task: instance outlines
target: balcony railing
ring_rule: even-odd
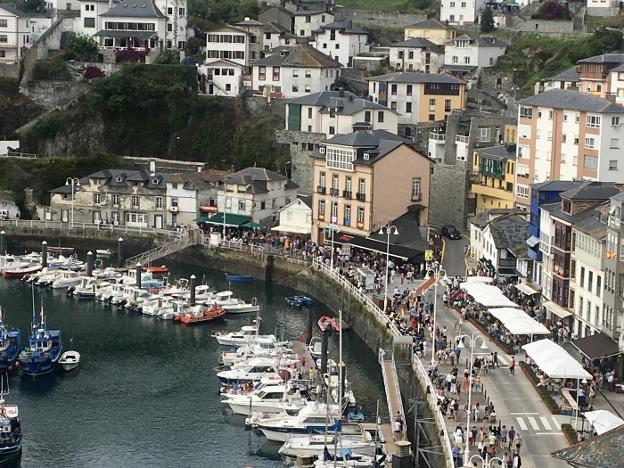
[[[339,189],[335,188],[330,188],[329,193],[332,196],[338,196],[339,194]]]
[[[325,194],[326,192],[326,187],[324,186],[317,186],[317,193],[321,194]]]
[[[366,199],[365,193],[358,193],[360,192],[356,193],[356,199],[360,201],[365,201]]]
[[[429,134],[429,139],[442,142],[445,142],[446,136],[444,133],[433,133],[433,132]]]
[[[461,143],[468,144],[469,138],[468,136],[460,135],[456,135],[456,143]]]
[[[342,194],[343,197],[346,198],[352,198],[352,191],[350,191],[344,190]]]

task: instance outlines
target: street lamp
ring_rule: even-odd
[[[395,225],[387,224],[380,228],[379,233],[381,235],[387,234],[386,256],[385,277],[384,300],[384,305],[383,312],[386,313],[388,299],[387,295],[388,291],[389,261],[389,255],[390,235],[399,235],[398,229]]]
[[[469,391],[468,396],[466,432],[467,432],[470,430],[471,402],[472,386],[472,376],[473,368],[474,350],[480,338],[482,341],[480,348],[482,350],[489,350],[485,342],[485,337],[481,335],[475,335],[474,332],[469,336],[464,334],[460,336],[460,340],[457,346],[458,348],[462,349],[466,346],[462,343],[464,338],[468,338],[471,350],[470,354],[469,373]],[[469,448],[469,439],[466,433],[466,439],[464,455],[464,466],[469,466],[470,455]],[[485,353],[477,353],[481,355]]]
[[[436,271],[432,269],[429,269],[426,274],[426,276],[431,277],[435,277],[436,279],[434,286],[434,298],[433,321],[433,335],[431,351],[431,370],[433,370],[435,365],[435,357],[436,335],[436,326],[437,304],[437,287],[441,277],[444,282],[448,281],[447,271],[441,268]]]
[[[70,229],[73,229],[74,221],[74,207],[75,195],[76,187],[80,187],[80,182],[78,178],[74,178],[68,177],[65,184],[67,186],[71,186],[71,212]]]
[[[504,466],[504,462],[505,463],[503,459],[499,457],[486,457],[486,459],[485,459],[479,455],[475,454],[476,455],[471,456],[469,460],[470,464],[474,458],[480,459],[482,468],[491,468],[493,460],[498,460],[499,464]],[[466,467],[471,465],[464,465]]]

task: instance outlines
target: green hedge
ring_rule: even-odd
[[[33,79],[37,81],[45,80],[62,81],[72,81],[72,77],[66,63],[61,55],[58,55],[53,57],[49,57],[42,61],[36,63],[33,72]]]
[[[528,364],[524,362],[520,362],[519,364],[525,374],[536,390],[538,394],[542,400],[546,405],[552,414],[559,414],[560,410],[559,406],[544,386],[538,386],[539,380],[535,374],[532,369]]]
[[[561,429],[569,443],[572,445],[578,443],[577,434],[576,430],[569,424],[565,423],[561,425]]]

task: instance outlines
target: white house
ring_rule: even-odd
[[[310,235],[312,231],[312,197],[309,195],[299,195],[297,198],[279,210],[279,225],[271,229],[279,232]]]
[[[455,25],[473,24],[477,21],[480,12],[486,2],[485,0],[441,0],[440,11],[440,21]]]
[[[248,67],[250,63],[250,42],[249,33],[237,27],[226,25],[207,33],[206,57],[208,61],[219,59],[226,59]]]
[[[322,133],[328,138],[336,134],[350,134],[357,123],[366,122],[370,124],[373,130],[386,130],[392,133],[398,133],[398,113],[380,104],[360,98],[342,88],[338,91],[325,91],[303,96],[289,100],[286,109],[286,129],[290,131],[300,131],[310,133]]]
[[[197,217],[199,212],[198,191],[192,181],[191,177],[194,173],[178,173],[170,175],[166,182],[165,206],[167,213],[165,222],[168,226],[187,225],[191,224]]]
[[[303,37],[312,37],[313,31],[318,29],[323,25],[331,23],[334,21],[334,15],[325,9],[315,11],[303,10],[297,11],[293,13],[294,19],[294,32],[296,36]]]
[[[343,20],[324,25],[318,29],[313,31],[313,45],[323,53],[335,59],[344,67],[353,67],[353,58],[358,54],[369,51],[368,39],[368,35],[367,31],[357,26],[354,26],[351,20]]]
[[[103,28],[102,27],[99,16],[109,11],[109,0],[80,0],[78,4],[80,12],[80,16],[74,19],[74,32],[79,35],[86,35],[92,37]]]
[[[540,80],[535,83],[534,94],[538,94],[551,89],[565,89],[578,88],[580,81],[576,65],[552,77]],[[624,88],[624,83],[624,82],[620,85]],[[624,98],[624,89],[622,94]],[[610,82],[613,86],[613,81]],[[612,78],[614,75],[612,72]]]
[[[445,46],[444,63],[451,70],[455,67],[468,67],[485,68],[494,66],[500,56],[504,55],[508,44],[500,39],[495,37],[462,35],[455,38]]]
[[[266,52],[266,56],[252,64],[252,85],[253,89],[263,94],[278,93],[283,97],[288,98],[298,97],[307,94],[330,90],[331,86],[339,76],[340,63],[322,53],[310,45],[304,44],[298,44],[289,46],[282,46]]]
[[[10,4],[3,4],[0,4],[0,63],[9,64],[18,63],[29,47],[31,43],[31,37],[29,17],[27,13],[22,11]]]
[[[167,18],[165,41],[164,48],[176,48],[181,50],[185,48],[187,36],[187,0],[155,0],[155,5]]]
[[[20,211],[14,200],[14,196],[12,192],[8,190],[0,190],[0,219],[16,219],[20,218]]]
[[[240,95],[242,91],[242,79],[244,66],[238,63],[225,59],[217,59],[219,60],[210,61],[202,65],[198,66],[198,73],[199,93],[215,96],[222,96],[235,97]]]
[[[294,44],[296,43],[296,36],[290,32],[291,31],[278,24],[273,22],[270,22],[265,25],[263,38],[262,41],[263,50],[266,51],[280,46]]]
[[[444,62],[444,47],[436,44],[425,38],[412,38],[389,45],[389,65],[397,71],[416,71],[428,73],[438,73],[440,67]]]
[[[250,167],[224,177],[222,186],[217,189],[217,199],[218,209],[221,213],[242,215],[251,217],[254,222],[272,223],[274,215],[282,208],[296,198],[298,186],[282,175],[263,168]]]
[[[588,15],[595,16],[618,16],[621,6],[621,2],[617,0],[587,0],[586,5],[587,9],[586,10]]]

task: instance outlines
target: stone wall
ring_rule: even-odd
[[[429,214],[429,220],[431,225],[440,225],[451,224],[461,228],[465,227],[467,212],[467,208],[466,203],[469,186],[467,169],[461,166],[451,165],[440,162],[434,165],[431,183]]]
[[[556,35],[563,34],[571,34],[573,31],[573,21],[554,21],[530,19],[513,26],[513,29],[524,32],[546,34],[552,34]]]
[[[325,134],[283,130],[276,131],[277,142],[285,144],[289,144],[291,159],[291,177],[293,181],[299,185],[301,191],[305,193],[310,193],[313,189],[313,161],[310,156],[311,148],[326,139]]]
[[[337,19],[350,19],[359,25],[363,26],[367,25],[388,28],[394,28],[398,29],[416,23],[423,21],[427,19],[427,15],[423,14],[403,14],[396,12],[388,12],[351,9],[337,6],[335,10]]]
[[[48,110],[63,106],[67,104],[88,90],[89,86],[88,82],[77,83],[73,81],[32,81],[24,84],[20,87],[21,93],[28,97],[37,104]]]
[[[17,64],[6,64],[2,63],[0,66],[0,78],[17,80],[19,77],[20,69],[20,65],[16,63]]]

